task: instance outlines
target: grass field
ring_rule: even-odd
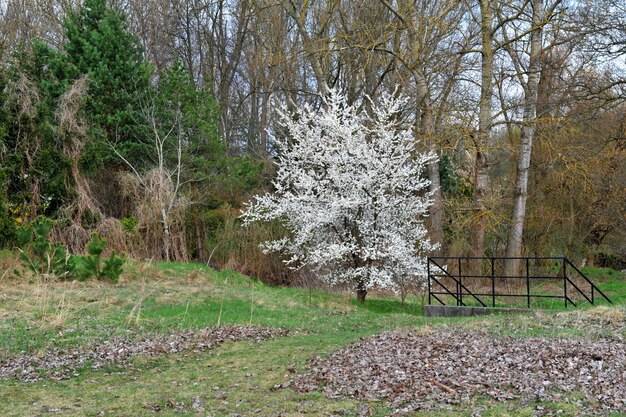
[[[10,358],[21,353],[36,354],[54,349],[73,348],[115,336],[138,338],[148,333],[162,333],[232,324],[277,327],[302,331],[288,337],[281,337],[258,343],[246,341],[229,342],[207,352],[166,355],[157,358],[137,357],[131,367],[100,370],[83,369],[67,381],[46,380],[30,383],[7,380],[0,381],[0,416],[62,415],[67,416],[209,415],[214,416],[277,416],[316,415],[357,416],[366,406],[375,416],[391,413],[384,403],[362,404],[352,399],[329,399],[322,392],[300,393],[288,388],[273,389],[297,372],[304,372],[309,359],[319,355],[324,356],[363,337],[398,328],[460,328],[489,330],[494,338],[510,335],[525,337],[530,336],[588,338],[603,336],[604,329],[572,325],[571,317],[581,310],[565,314],[547,311],[512,317],[497,316],[461,319],[436,319],[423,317],[419,297],[409,298],[405,304],[396,299],[372,296],[363,304],[357,303],[352,295],[269,286],[230,271],[212,271],[199,264],[131,262],[118,285],[90,281],[82,283],[57,282],[47,283],[33,279],[12,277],[8,272],[18,265],[13,255],[3,253],[0,268],[0,359]],[[502,404],[479,396],[461,408],[443,407],[436,415],[471,415],[477,411],[486,416],[537,415],[537,407],[564,411],[560,415],[577,415],[576,406],[571,404],[520,404],[513,401]],[[623,312],[626,295],[625,276],[612,272],[593,277],[619,305],[613,310]]]

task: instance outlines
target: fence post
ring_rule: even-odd
[[[565,258],[562,258],[563,274],[564,295],[564,305],[566,309],[567,307],[567,299],[568,301],[567,294],[567,284],[566,265]]]
[[[496,306],[495,297],[495,271],[494,266],[495,260],[492,256],[491,261],[491,277],[492,297],[492,306],[494,307]]]
[[[594,299],[594,286],[592,283],[591,290],[591,303],[593,306],[595,302]]]
[[[526,258],[526,277],[527,297],[527,306],[530,310],[531,305],[530,288],[529,266],[529,258]]]
[[[430,257],[428,257],[427,260],[427,269],[428,289],[428,304],[431,305],[431,294],[432,290],[431,283],[430,264]]]
[[[461,306],[462,305],[461,301],[461,297],[460,292],[461,292],[461,288],[459,284],[461,279],[461,258],[459,258],[457,259],[458,267],[458,276],[459,280],[456,282],[457,296],[457,306]]]

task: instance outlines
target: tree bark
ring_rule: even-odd
[[[431,242],[440,246],[432,253],[436,256],[442,255],[444,242],[443,229],[444,216],[443,203],[443,194],[441,190],[441,176],[439,170],[439,158],[428,164],[428,178],[430,181],[429,189],[432,194],[433,203],[428,209],[430,216],[430,226]],[[432,152],[437,153],[437,147],[434,142],[435,130],[433,115],[430,98],[430,92],[424,80],[423,86],[419,88],[422,108],[422,129],[428,142],[428,149]]]
[[[528,194],[528,181],[533,141],[535,133],[535,121],[537,108],[538,90],[541,68],[541,59],[543,32],[542,26],[544,18],[542,10],[542,0],[532,0],[533,15],[532,20],[533,29],[530,36],[530,52],[527,82],[524,88],[525,99],[517,169],[511,224],[511,228],[508,237],[506,254],[507,258],[519,258],[522,253],[522,244]],[[519,259],[507,259],[505,263],[505,274],[511,276],[519,274]]]
[[[476,155],[475,162],[475,206],[477,217],[474,239],[474,256],[484,256],[484,245],[487,209],[485,203],[485,198],[489,188],[488,162],[485,147],[489,141],[492,123],[492,88],[493,66],[493,7],[492,0],[480,0],[481,20],[481,92],[479,106],[479,128],[475,140]]]
[[[441,256],[444,252],[444,225],[445,217],[443,195],[441,188],[441,183],[439,165],[438,160],[428,164],[428,175],[430,182],[429,190],[432,194],[432,204],[429,208],[431,231],[431,242],[440,246],[432,252],[434,256]]]
[[[444,226],[444,215],[443,196],[441,188],[441,181],[438,159],[431,162],[427,165],[427,171],[430,182],[429,190],[432,194],[432,204],[429,208],[430,222],[431,242],[440,246],[432,252],[434,256],[439,256],[443,253],[444,237],[443,224]],[[417,119],[420,124],[420,129],[424,135],[430,151],[437,153],[437,147],[434,141],[435,132],[434,117],[432,106],[430,90],[427,83],[426,78],[423,74],[417,73],[418,112],[422,117]]]

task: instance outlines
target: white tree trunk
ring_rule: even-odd
[[[508,236],[506,257],[520,257],[522,253],[522,241],[526,210],[526,205],[528,194],[528,182],[532,148],[535,131],[535,122],[537,106],[538,88],[541,70],[541,58],[543,34],[543,7],[542,0],[532,0],[533,11],[532,20],[533,29],[530,39],[530,53],[527,80],[524,90],[525,95],[524,102],[524,108],[518,160],[517,171],[510,231]],[[505,274],[510,276],[519,274],[519,259],[510,259],[505,262]]]
[[[474,256],[484,256],[484,245],[487,209],[485,203],[485,198],[489,187],[488,164],[485,148],[489,141],[492,123],[492,84],[494,55],[493,48],[493,7],[492,0],[480,0],[481,18],[481,92],[479,106],[479,128],[475,140],[476,155],[475,162],[475,206],[477,217],[474,241]]]

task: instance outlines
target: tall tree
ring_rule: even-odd
[[[393,52],[406,67],[411,75],[416,98],[416,129],[423,138],[430,151],[439,154],[440,146],[436,139],[437,131],[437,120],[442,121],[449,96],[458,80],[464,49],[467,45],[457,36],[466,10],[461,2],[444,0],[436,1],[399,1],[396,8],[390,1],[381,0],[384,5],[397,19],[402,32],[406,31],[408,40],[407,45],[401,45]],[[430,207],[430,230],[433,243],[440,245],[435,253],[442,253],[444,246],[444,198],[441,183],[439,160],[433,160],[428,165],[428,174],[433,201]],[[472,35],[464,37],[467,42]]]
[[[329,73],[327,66],[329,55],[327,54],[330,41],[331,20],[338,7],[340,2],[336,0],[329,0],[315,5],[307,1],[284,0],[282,1],[285,11],[293,20],[300,38],[303,51],[312,69],[316,82],[318,92],[321,96],[325,96],[330,92]],[[316,22],[311,26],[311,21]]]
[[[149,65],[144,59],[141,45],[137,37],[130,33],[122,13],[107,5],[106,0],[85,0],[78,12],[71,12],[63,23],[67,40],[63,47],[66,53],[63,58],[68,66],[66,70],[70,77],[75,78],[85,75],[89,78],[88,98],[85,107],[85,112],[92,126],[92,140],[88,144],[84,158],[90,164],[100,164],[106,155],[103,139],[112,142],[120,142],[125,152],[131,157],[134,149],[135,157],[140,157],[141,150],[136,149],[136,139],[137,133],[135,123],[137,109],[132,106],[138,102],[138,96],[144,92],[149,84],[150,76]]]
[[[506,256],[510,258],[505,263],[505,275],[513,276],[519,274],[519,258],[522,253],[522,240],[528,195],[528,184],[532,150],[535,133],[535,119],[537,115],[538,91],[542,67],[543,37],[544,26],[548,21],[560,0],[547,4],[542,0],[530,0],[530,28],[521,28],[530,32],[529,47],[527,51],[518,51],[510,41],[510,36],[506,27],[503,28],[505,48],[513,64],[524,94],[524,99],[516,177],[514,195],[513,210],[511,218],[511,227],[508,237],[506,252]],[[527,59],[521,56],[525,52],[527,53]],[[519,33],[513,33],[513,36],[518,37]],[[500,20],[504,19],[500,15]]]
[[[487,217],[487,208],[485,201],[489,188],[489,182],[488,161],[486,148],[490,142],[493,117],[492,99],[493,95],[494,39],[495,30],[494,23],[494,16],[495,0],[479,0],[480,13],[479,20],[481,39],[480,46],[481,56],[480,89],[478,130],[473,138],[475,149],[475,201],[477,217],[473,248],[475,256],[484,256],[485,233]]]
[[[55,114],[58,98],[62,90],[56,82],[53,74],[54,52],[41,43],[35,43],[31,50],[23,50],[15,52],[6,72],[6,83],[3,91],[4,99],[3,111],[5,120],[4,142],[0,153],[9,199],[18,212],[16,216],[24,219],[33,218],[41,214],[50,215],[67,202],[72,193],[71,186],[67,186],[69,161],[63,156],[64,141],[57,136]]]

